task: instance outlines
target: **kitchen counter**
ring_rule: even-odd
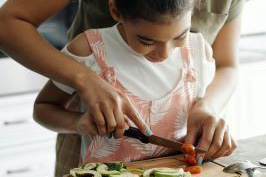
[[[222,164],[226,166],[231,164],[246,160],[248,160],[257,165],[260,165],[258,161],[263,158],[266,158],[266,134],[264,135],[258,136],[246,139],[239,140],[238,143],[238,147],[236,151],[231,155],[227,157],[223,157],[216,160],[217,162]],[[264,171],[260,169],[259,171],[261,171],[266,172],[266,170],[264,170]]]

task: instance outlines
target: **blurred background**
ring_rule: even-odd
[[[47,79],[29,70],[18,64],[0,52],[0,79],[1,83],[0,88],[0,177],[20,177],[53,176],[55,156],[55,143],[56,133],[47,130],[35,123],[32,118],[32,109],[34,100],[38,92]],[[244,11],[241,38],[239,49],[240,53],[240,67],[238,85],[237,89],[227,108],[226,115],[226,119],[229,124],[231,132],[237,140],[251,137],[266,134],[266,118],[265,114],[266,106],[265,102],[266,98],[266,23],[265,21],[266,13],[265,9],[266,5],[266,0],[250,0],[246,5]],[[38,29],[47,40],[59,49],[63,47],[67,41],[66,32],[74,17],[78,4],[74,3],[41,25]],[[0,0],[0,7],[5,1],[7,0]]]

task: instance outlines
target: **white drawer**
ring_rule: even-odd
[[[0,98],[0,148],[9,148],[15,146],[19,146],[24,144],[37,142],[51,140],[55,141],[56,133],[46,129],[35,122],[32,117],[33,107],[33,103],[35,99],[37,93],[32,94],[28,94],[15,96],[3,97]]]
[[[54,172],[55,156],[55,146],[54,142],[49,141],[45,142],[37,143],[34,144],[21,146],[19,147],[15,147],[3,150],[0,151],[0,176],[3,177],[39,177],[43,177],[47,176],[52,177]]]

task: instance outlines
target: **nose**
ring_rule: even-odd
[[[158,51],[158,55],[160,58],[164,58],[164,59],[168,58],[171,53],[173,49],[173,47],[171,43],[169,42],[165,43],[164,43],[158,46],[157,51]]]

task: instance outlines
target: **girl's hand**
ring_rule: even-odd
[[[185,140],[186,143],[196,144],[196,146],[207,151],[205,158],[211,157],[211,158],[215,159],[223,156],[227,156],[231,154],[235,150],[237,146],[235,141],[230,134],[228,126],[224,120],[215,116],[209,109],[200,104],[196,104],[192,108],[189,115],[188,120],[188,125],[187,123],[188,131]]]
[[[145,123],[138,115],[136,111],[125,94],[115,88],[104,80],[96,76],[90,76],[89,80],[89,83],[83,82],[81,89],[78,90],[79,95],[88,108],[88,113],[84,114],[80,119],[79,123],[80,131],[85,133],[86,131],[81,127],[88,127],[90,131],[96,133],[96,129],[99,134],[114,133],[116,138],[121,138],[123,135],[125,130],[128,129],[129,119],[146,135],[150,135],[152,134],[149,128]],[[87,120],[85,120],[87,116]]]

